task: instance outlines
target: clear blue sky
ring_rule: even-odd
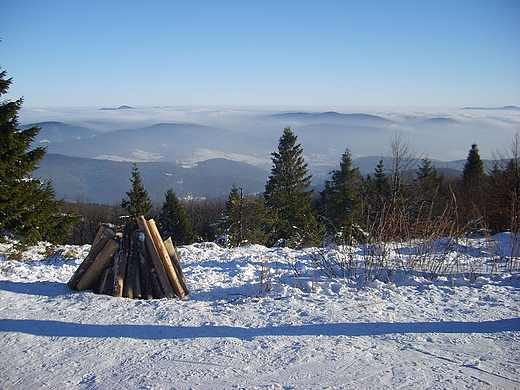
[[[26,97],[24,107],[158,105],[275,106],[279,105],[304,106],[485,106],[520,105],[520,0],[492,0],[370,1],[356,0],[274,1],[124,0],[43,1],[17,0],[3,2],[0,15],[0,64],[14,80],[8,98]]]

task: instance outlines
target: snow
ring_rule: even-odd
[[[43,243],[19,252],[10,241],[0,244],[0,373],[0,389],[438,389],[520,389],[520,281],[518,251],[510,249],[517,239],[514,235],[505,233],[488,239],[446,240],[383,245],[370,251],[362,247],[292,249],[255,246],[227,249],[212,243],[200,243],[178,248],[191,293],[187,299],[133,300],[70,290],[66,283],[88,252],[90,245],[53,247]],[[382,267],[366,268],[376,263]]]

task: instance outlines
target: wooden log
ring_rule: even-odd
[[[112,255],[119,247],[119,243],[111,238],[97,256],[80,280],[77,284],[77,288],[80,292],[90,288],[96,280],[101,274],[109,262]]]
[[[109,275],[109,268],[108,263],[107,265],[102,272],[100,277],[94,286],[94,292],[98,293],[99,294],[104,294],[105,290],[105,286],[107,282]]]
[[[142,299],[150,299],[154,298],[154,289],[152,277],[152,267],[150,263],[147,258],[147,253],[145,241],[145,236],[144,232],[139,231],[135,231],[132,239],[136,242],[137,246],[137,250],[139,262],[139,268],[141,277]],[[164,297],[157,278],[155,282],[156,284],[157,294],[156,298],[160,298]]]
[[[107,273],[107,277],[106,278],[104,287],[102,291],[103,294],[114,296],[114,287],[113,283],[114,277],[114,258],[116,255],[115,253],[112,257],[112,259],[105,269]]]
[[[120,240],[120,249],[115,259],[114,271],[113,288],[113,296],[118,297],[122,297],[126,274],[127,268],[127,263],[130,250],[130,238],[132,233],[133,225],[132,223],[126,223],[123,229],[123,234]]]
[[[178,279],[184,292],[186,297],[190,293],[187,282],[184,275],[177,250],[170,237],[164,241],[164,244],[170,257],[170,259],[176,271]]]
[[[153,267],[153,263],[151,259],[151,257],[147,251],[146,254],[146,260],[147,266],[150,270],[149,274],[151,278],[152,282],[151,287],[152,285],[152,290],[153,296],[154,298],[159,299],[166,297],[166,296],[162,288],[158,277],[155,268]]]
[[[135,240],[133,235],[132,237],[132,243],[131,260],[131,264],[133,269],[129,276],[129,281],[132,286],[133,298],[142,298],[141,275],[140,271],[139,256],[139,245]]]
[[[170,259],[170,257],[158,230],[154,220],[152,219],[147,221],[147,223],[151,235],[160,257],[161,261],[168,276],[170,282],[173,288],[174,293],[180,298],[183,298],[187,295],[183,289],[178,277],[177,278],[177,273]]]
[[[105,231],[107,228],[107,226],[105,225],[101,225],[99,228],[97,233],[92,243],[92,245],[96,245],[94,244],[98,242],[101,237],[101,236]]]
[[[139,227],[145,234],[145,240],[146,246],[162,288],[164,293],[167,298],[174,298],[175,296],[172,286],[169,280],[169,277],[163,265],[162,260],[155,245],[154,241],[147,223],[145,218],[142,216],[137,217],[137,222]]]
[[[117,235],[114,231],[104,226],[101,226],[97,236],[97,240],[93,244],[89,253],[87,256],[77,269],[67,284],[71,289],[77,289],[77,285],[79,282],[81,280],[96,258],[106,245],[109,240],[113,239]]]

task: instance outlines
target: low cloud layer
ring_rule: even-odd
[[[80,125],[99,132],[108,132],[124,129],[139,129],[159,123],[185,123],[216,127],[242,133],[250,133],[271,141],[268,146],[275,148],[284,127],[290,125],[313,163],[337,161],[342,152],[348,147],[356,157],[371,155],[387,155],[389,140],[398,133],[402,133],[420,153],[435,159],[447,161],[466,158],[468,150],[473,142],[478,145],[483,158],[491,158],[496,152],[505,150],[520,129],[520,110],[479,110],[431,108],[420,109],[414,108],[333,108],[337,112],[346,114],[361,113],[375,115],[391,121],[376,128],[372,126],[350,126],[347,118],[340,118],[343,122],[328,123],[328,118],[324,116],[322,122],[310,122],[306,119],[301,120],[271,115],[282,112],[303,112],[318,113],[332,110],[322,107],[297,109],[292,108],[174,107],[162,107],[144,108],[136,107],[135,109],[115,110],[101,110],[97,108],[74,108],[22,109],[20,113],[20,124],[27,124],[50,121],[56,121],[74,125]],[[270,156],[257,155],[253,158],[265,159]]]

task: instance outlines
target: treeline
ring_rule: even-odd
[[[263,194],[251,195],[237,183],[231,188],[227,200],[211,200],[179,199],[171,189],[166,193],[164,203],[153,206],[141,181],[138,167],[134,165],[131,182],[132,188],[119,206],[110,206],[83,204],[65,204],[64,210],[82,215],[82,220],[75,225],[69,239],[74,243],[90,242],[101,223],[119,224],[123,215],[143,215],[155,218],[163,236],[170,236],[178,245],[201,241],[214,241],[224,246],[238,246],[247,244],[282,245],[296,248],[331,243],[361,243],[418,238],[427,238],[504,231],[519,232],[520,202],[520,138],[518,134],[506,152],[496,158],[495,164],[488,173],[485,169],[476,144],[471,145],[462,174],[457,177],[448,177],[439,172],[427,157],[418,155],[412,144],[399,134],[389,141],[389,158],[381,159],[371,175],[363,176],[358,168],[353,166],[351,151],[347,148],[341,157],[338,167],[331,172],[321,191],[313,191],[302,148],[292,130],[288,126],[279,140],[278,150],[272,153],[272,169]]]
[[[126,220],[142,215],[156,219],[163,236],[172,238],[178,245],[201,241],[215,241],[228,247],[254,243],[268,246],[281,245],[298,248],[326,243],[361,243],[461,235],[477,232],[510,231],[518,234],[520,215],[520,137],[518,133],[505,154],[498,157],[492,169],[486,173],[476,144],[472,145],[461,176],[454,179],[440,174],[427,157],[419,157],[412,144],[399,135],[389,142],[390,151],[388,159],[380,161],[373,173],[365,177],[352,164],[351,151],[347,148],[320,192],[313,191],[302,148],[291,128],[285,128],[276,151],[272,152],[272,169],[263,194],[252,196],[237,183],[231,188],[227,201],[211,200],[179,200],[173,190],[168,190],[161,205],[153,205],[142,183],[137,165],[132,169],[131,188],[119,206],[106,206],[83,204],[67,204],[57,199],[51,182],[45,182],[31,176],[46,152],[44,147],[29,148],[41,129],[34,127],[23,130],[18,129],[18,111],[22,108],[23,98],[15,101],[5,100],[0,103],[0,233],[18,237],[25,245],[43,240],[52,242],[91,243],[101,223],[120,225]],[[12,80],[0,68],[0,97],[9,90]]]

